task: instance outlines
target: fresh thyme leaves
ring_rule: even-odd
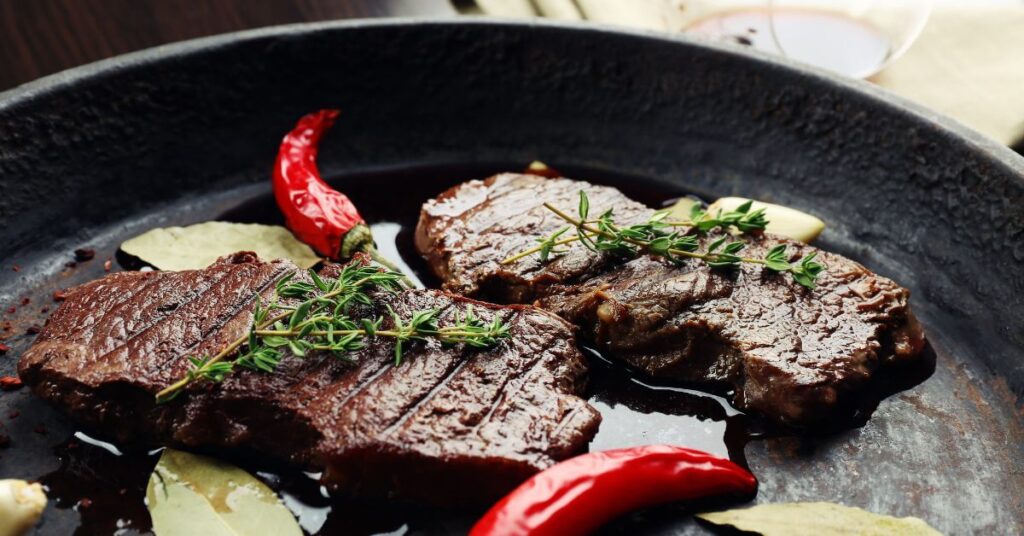
[[[489,324],[476,316],[472,306],[468,306],[464,314],[459,312],[455,313],[455,324],[439,328],[436,323],[439,311],[435,309],[416,311],[408,321],[403,321],[399,315],[389,308],[393,326],[391,330],[381,331],[378,322],[374,329],[376,335],[390,336],[396,338],[396,366],[401,363],[403,347],[405,342],[413,340],[423,340],[427,337],[434,337],[444,344],[465,344],[470,347],[483,349],[495,346],[500,340],[509,336],[508,326],[497,317]]]
[[[210,363],[209,358],[189,357],[191,363],[193,368],[189,372],[189,377],[191,380],[200,379],[217,382],[222,381],[224,377],[232,371],[232,363],[222,362]]]
[[[710,216],[699,204],[694,204],[691,210],[690,220],[685,222],[667,222],[671,225],[680,225],[694,226],[700,232],[705,233],[716,228],[726,229],[733,227],[743,233],[764,230],[768,223],[764,209],[751,210],[753,202],[752,200],[738,206],[735,210],[724,212],[720,210],[714,216]]]
[[[813,259],[817,256],[817,252],[813,252],[799,260],[796,264],[792,264],[789,271],[796,282],[808,288],[813,289],[815,285],[815,280],[825,267]]]
[[[437,310],[425,310],[415,312],[406,324],[402,319],[389,305],[388,310],[392,320],[395,343],[395,363],[397,367],[401,362],[404,345],[409,341],[424,339],[428,335],[436,333],[437,329],[435,322]],[[375,329],[375,332],[379,335],[380,331]]]
[[[560,236],[570,229],[566,227],[543,239],[538,240],[541,244],[539,253],[542,261],[547,261],[552,253],[560,254],[564,251],[556,249],[558,246],[569,242],[567,241],[558,240]]]
[[[666,254],[670,249],[694,251],[698,248],[697,237],[683,232],[666,234],[665,229],[676,228],[691,228],[702,234],[717,228],[728,230],[732,228],[744,233],[765,229],[768,222],[763,209],[752,210],[752,201],[743,204],[733,210],[710,215],[697,204],[691,210],[690,220],[668,221],[669,210],[658,211],[645,223],[622,228],[615,226],[610,209],[595,220],[589,220],[589,199],[584,191],[580,191],[579,219],[575,221],[576,236],[561,238],[563,234],[573,227],[563,228],[548,236],[537,240],[539,245],[504,259],[501,264],[510,264],[534,254],[538,254],[542,262],[548,261],[551,255],[565,253],[558,247],[578,241],[591,250],[612,252],[625,256],[634,256],[637,250],[628,241],[616,239],[600,239],[597,233],[585,230],[586,225],[597,225],[598,229],[625,239],[630,238],[637,240],[658,239],[653,247],[661,251],[661,256],[672,257]],[[552,209],[551,205],[545,204],[548,209]],[[652,238],[652,234],[659,235]]]
[[[539,245],[503,259],[502,264],[509,264],[537,253],[542,261],[547,261],[551,255],[564,253],[557,247],[577,241],[589,249],[627,258],[637,256],[641,251],[664,258],[678,264],[689,258],[700,259],[713,268],[731,268],[743,263],[762,264],[770,271],[790,274],[795,282],[810,289],[814,289],[816,277],[825,269],[823,265],[815,261],[816,253],[812,253],[795,262],[789,262],[785,244],[774,246],[762,259],[745,257],[739,255],[746,245],[740,241],[730,241],[728,234],[711,242],[704,251],[700,251],[700,237],[714,229],[733,230],[745,233],[764,230],[768,223],[763,209],[752,210],[752,201],[744,203],[735,209],[710,215],[697,204],[692,208],[689,220],[677,221],[668,220],[668,211],[656,211],[646,222],[627,226],[620,226],[614,221],[612,209],[607,210],[595,219],[589,219],[590,203],[585,191],[581,190],[577,218],[548,203],[544,203],[544,207],[571,225],[537,241]],[[572,227],[576,230],[576,236],[561,238]]]
[[[442,341],[451,344],[464,344],[476,348],[488,348],[497,344],[500,340],[509,336],[509,327],[496,317],[489,323],[476,316],[472,306],[468,306],[465,313],[455,312],[456,322],[453,326],[439,330],[439,335]]]
[[[157,394],[157,402],[165,402],[180,394],[185,386],[194,381],[220,382],[237,368],[269,373],[276,371],[287,351],[298,359],[314,351],[327,352],[340,359],[352,361],[350,354],[363,348],[368,338],[387,337],[395,339],[395,365],[400,365],[409,342],[434,338],[445,344],[464,344],[473,348],[490,348],[509,336],[508,326],[498,318],[488,323],[479,318],[470,306],[463,312],[456,312],[454,324],[438,327],[438,309],[416,310],[407,320],[388,306],[388,316],[391,326],[385,329],[385,318],[354,318],[349,315],[354,305],[374,305],[372,291],[397,292],[403,288],[401,273],[384,270],[374,266],[352,263],[343,267],[337,279],[325,279],[310,270],[310,281],[295,280],[294,272],[277,282],[272,300],[264,306],[258,295],[255,300],[252,326],[247,334],[234,341],[212,357],[188,357],[191,367],[187,375]],[[291,305],[280,304],[280,299],[298,300]]]
[[[551,254],[560,254],[566,251],[557,247],[577,241],[578,237],[559,238],[571,228],[566,227],[557,231],[546,237],[535,240],[540,244],[536,247],[532,248],[523,251],[502,261],[502,264],[508,264],[539,252],[540,261],[545,262],[549,260]]]

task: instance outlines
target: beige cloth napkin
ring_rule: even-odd
[[[1018,143],[1024,136],[1024,5],[1000,7],[936,7],[919,38],[905,54],[873,80],[896,93],[937,110],[1005,144]]]

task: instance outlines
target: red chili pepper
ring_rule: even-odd
[[[332,126],[341,111],[326,109],[303,116],[291,132],[284,137],[279,150],[273,174],[273,189],[276,201],[285,218],[287,226],[299,239],[312,247],[320,254],[333,259],[345,259],[357,251],[366,251],[373,247],[372,236],[355,206],[347,196],[330,187],[321,177],[316,162],[319,142],[325,132]]]
[[[543,536],[550,535],[567,536],[588,534],[610,520],[632,510],[669,502],[730,494],[753,494],[758,483],[753,475],[730,461],[696,450],[664,445],[653,445],[584,454],[560,463],[532,477],[492,507],[471,530],[470,536]]]
[[[21,388],[23,384],[20,378],[13,376],[5,376],[0,378],[0,390],[6,391],[10,391],[15,390]]]

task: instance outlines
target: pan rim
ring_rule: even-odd
[[[241,43],[263,39],[365,29],[406,28],[421,26],[446,27],[458,26],[503,29],[552,30],[592,35],[617,35],[640,40],[660,42],[667,46],[685,46],[740,58],[779,70],[788,71],[794,76],[838,89],[882,107],[891,113],[899,114],[938,130],[948,137],[970,147],[974,152],[985,155],[991,163],[1015,175],[1017,180],[1024,184],[1024,156],[953,118],[866,81],[846,77],[787,58],[769,54],[745,46],[714,42],[682,34],[675,35],[603,24],[535,19],[465,17],[405,17],[340,20],[279,25],[196,38],[139,50],[60,71],[0,92],[0,113],[12,111],[37,99],[63,91],[73,91],[77,85],[91,79],[105,77],[175,59],[187,60],[191,56]]]

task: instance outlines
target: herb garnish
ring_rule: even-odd
[[[273,373],[285,355],[283,351],[286,347],[294,357],[301,358],[313,351],[328,352],[341,359],[352,361],[351,353],[364,348],[367,338],[390,337],[395,339],[395,364],[400,366],[407,343],[432,337],[445,344],[463,344],[475,348],[490,348],[509,335],[509,327],[498,318],[488,323],[477,316],[470,305],[464,312],[456,312],[454,324],[442,328],[437,325],[438,309],[415,311],[409,319],[404,319],[388,306],[391,328],[382,329],[386,318],[352,318],[348,313],[354,304],[373,305],[371,290],[396,292],[402,289],[403,274],[374,266],[351,263],[343,267],[337,279],[322,278],[313,271],[309,271],[311,282],[293,280],[297,272],[291,273],[277,282],[272,300],[264,307],[258,294],[255,301],[253,322],[247,335],[238,338],[213,356],[188,356],[192,367],[186,376],[158,393],[157,402],[165,402],[177,396],[188,383],[199,380],[220,382],[237,368]],[[284,305],[277,302],[282,298],[302,301],[294,305]],[[233,360],[226,359],[237,353]]]
[[[815,261],[816,251],[795,262],[787,261],[785,244],[775,245],[762,259],[739,256],[745,245],[742,241],[730,241],[726,235],[711,242],[704,251],[700,251],[700,237],[714,229],[735,230],[744,233],[763,230],[769,224],[762,209],[752,210],[752,201],[743,204],[734,210],[710,215],[697,204],[691,210],[690,219],[681,221],[668,220],[669,212],[665,210],[656,212],[644,223],[621,227],[614,222],[612,209],[607,210],[596,219],[589,219],[589,200],[585,192],[581,190],[577,218],[546,202],[543,206],[571,225],[538,240],[539,245],[506,258],[501,264],[509,264],[536,253],[542,261],[547,261],[551,255],[565,253],[558,247],[577,241],[589,249],[624,257],[634,257],[643,252],[661,257],[679,265],[687,258],[700,259],[713,268],[731,268],[744,262],[764,265],[769,271],[790,273],[796,283],[810,289],[814,289],[816,277],[825,269],[823,265]],[[571,228],[576,229],[576,236],[561,238]]]

